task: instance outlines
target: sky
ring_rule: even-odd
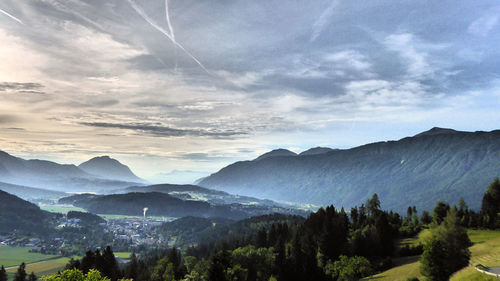
[[[136,174],[153,182],[186,183],[207,175],[235,161],[253,159],[270,149],[283,148],[298,152],[317,146],[348,148],[376,141],[395,140],[416,134],[436,126],[468,131],[500,129],[500,1],[453,1],[227,0],[1,0],[0,8],[0,149],[16,156],[78,164],[94,156],[108,155],[130,166]]]

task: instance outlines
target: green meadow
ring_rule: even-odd
[[[479,281],[498,280],[497,278],[491,277],[478,272],[474,269],[474,265],[481,264],[487,267],[495,267],[500,266],[500,231],[496,230],[468,230],[468,234],[473,244],[470,248],[471,254],[471,258],[469,266],[455,273],[450,279],[452,281]],[[397,258],[393,260],[394,267],[388,270],[364,279],[363,280],[391,281],[404,281],[411,277],[418,277],[420,281],[427,280],[420,274],[420,256]],[[402,245],[407,244],[415,245],[425,240],[429,235],[429,230],[424,230],[416,237],[412,239],[405,239],[400,242]]]

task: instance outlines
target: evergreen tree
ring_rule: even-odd
[[[421,259],[421,271],[428,279],[439,281],[446,280],[456,271],[468,265],[470,254],[468,248],[471,244],[465,229],[460,225],[457,214],[458,212],[454,205],[448,212],[441,225],[435,227],[432,231],[432,240],[424,245],[424,252]]]
[[[498,215],[498,213],[500,210],[500,179],[496,178],[492,184],[491,183],[482,199],[482,204],[481,213],[483,217],[483,223],[485,227],[490,228],[495,228]]]
[[[6,281],[9,279],[7,279],[8,277],[5,269],[3,265],[2,265],[0,269],[0,281]]]
[[[449,205],[446,203],[442,201],[439,201],[434,209],[433,216],[433,222],[437,225],[441,224],[441,223],[445,217],[449,209]]]
[[[102,266],[100,271],[104,274],[103,275],[109,278],[113,281],[117,280],[120,277],[118,264],[116,260],[115,256],[110,246],[107,246],[102,255]]]
[[[14,281],[26,281],[27,274],[25,270],[26,265],[25,265],[24,261],[18,268],[16,273],[14,277]]]
[[[421,217],[420,222],[421,220],[422,224],[428,224],[432,222],[432,218],[429,213],[428,211],[423,211]]]
[[[128,278],[135,280],[137,279],[138,275],[138,265],[137,258],[135,254],[136,253],[132,253],[131,257],[129,262],[125,268],[125,277]]]

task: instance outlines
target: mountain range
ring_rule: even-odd
[[[405,211],[408,206],[415,206],[419,209],[432,209],[437,200],[444,200],[456,204],[462,196],[472,208],[478,209],[481,203],[481,199],[487,187],[496,177],[500,176],[500,131],[482,132],[464,132],[440,128],[434,128],[428,131],[396,141],[379,142],[348,149],[315,149],[315,153],[303,153],[298,155],[290,151],[282,149],[269,152],[252,161],[243,161],[234,163],[207,177],[200,181],[199,186],[225,191],[231,193],[290,202],[323,205],[332,204],[337,207],[350,207],[360,204],[377,192],[384,208]]]
[[[101,191],[101,190],[122,188],[134,185],[140,185],[146,183],[131,172],[129,168],[116,160],[107,156],[101,157],[97,157],[83,163],[79,166],[73,165],[59,164],[54,162],[36,159],[32,160],[27,160],[13,156],[0,150],[0,182],[28,187],[66,192],[71,191]]]

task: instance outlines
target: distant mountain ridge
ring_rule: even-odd
[[[111,179],[115,180],[118,179],[135,182],[144,182],[144,180],[138,177],[131,171],[129,167],[112,158],[108,156],[102,156],[98,157],[95,157],[89,160],[78,165],[78,168],[89,174],[98,176],[98,177],[106,179]]]
[[[114,165],[102,166],[101,175],[96,175],[88,173],[82,169],[74,165],[60,164],[54,162],[36,159],[28,160],[13,156],[3,151],[0,151],[0,182],[28,187],[54,190],[66,192],[67,191],[97,191],[112,188],[120,188],[142,184],[144,181],[136,177],[130,176],[131,171],[127,175],[126,171],[127,167],[115,160]],[[108,171],[115,171],[117,166],[125,170],[123,179],[118,173],[110,174],[103,179],[102,174]],[[88,165],[94,167],[98,165]]]
[[[484,132],[461,132],[450,129],[434,128],[428,131],[396,141],[379,142],[343,150],[333,150],[326,153],[313,155],[300,155],[292,157],[272,156],[256,161],[244,161],[233,163],[199,182],[201,186],[233,193],[281,201],[322,205],[333,204],[337,207],[349,207],[361,204],[374,193],[378,193],[384,207],[404,212],[409,205],[415,205],[420,209],[432,209],[437,200],[445,200],[455,204],[462,196],[472,208],[479,209],[484,191],[494,178],[500,176],[500,131]]]

